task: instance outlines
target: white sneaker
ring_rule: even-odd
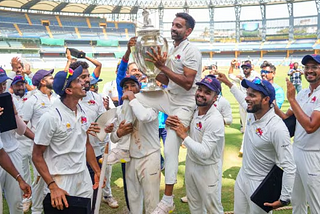
[[[130,161],[129,151],[121,150],[123,149],[114,148],[108,156],[107,160],[107,164],[112,165],[116,163],[125,163]]]
[[[188,203],[188,199],[187,196],[183,196],[185,197],[180,198],[180,201],[183,203]]]
[[[31,206],[32,202],[31,198],[25,198],[27,199],[23,199],[22,203],[23,207],[23,211],[24,213],[28,212]]]
[[[103,202],[104,202],[111,208],[115,209],[119,207],[118,203],[112,196],[110,197],[104,197],[102,198]]]
[[[174,202],[172,205],[170,205],[166,203],[162,200],[158,203],[158,204],[156,208],[152,213],[153,214],[168,214],[173,212],[175,208]]]

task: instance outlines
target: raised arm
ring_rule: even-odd
[[[91,58],[87,56],[84,58],[86,59],[95,65],[95,68],[92,74],[92,75],[95,79],[99,79],[102,67],[102,65],[98,60]]]
[[[306,114],[298,103],[295,97],[295,89],[292,83],[287,79],[286,78],[287,86],[287,97],[290,104],[292,110],[296,118],[304,129],[305,129],[308,134],[310,134],[316,131],[320,126],[320,104],[317,105],[315,109],[310,116]]]

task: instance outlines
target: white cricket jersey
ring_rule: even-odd
[[[190,124],[190,135],[184,139],[183,143],[188,149],[187,154],[188,158],[194,162],[200,165],[209,165],[216,164],[221,158],[222,152],[224,145],[225,131],[223,117],[213,104],[205,115],[198,116],[198,109],[194,112],[192,120]]]
[[[214,105],[221,114],[224,120],[224,122],[226,125],[230,125],[231,124],[233,119],[232,116],[232,111],[231,106],[228,100],[222,96],[220,94],[214,104]]]
[[[160,149],[159,132],[158,115],[158,111],[152,108],[146,108],[136,99],[132,99],[129,103],[136,118],[133,124],[133,132],[131,133],[130,144],[130,156],[134,158],[141,158],[146,156],[159,150]],[[115,123],[115,127],[118,127],[118,124],[121,123],[121,106],[119,106],[117,112],[118,121]],[[114,144],[119,140],[116,131],[111,134],[111,139]],[[117,130],[117,128],[114,129]]]
[[[246,129],[244,135],[244,140],[242,169],[245,174],[253,180],[263,180],[275,164],[279,165],[284,171],[283,175],[281,196],[281,200],[286,200],[290,199],[293,185],[296,167],[294,163],[292,147],[288,130],[282,119],[274,113],[274,108],[271,108],[260,120],[256,120],[253,113],[247,113]],[[232,86],[230,90],[244,109],[247,109],[247,104],[245,101],[245,95],[236,86]]]
[[[57,98],[58,97],[54,94],[51,95],[50,100],[48,96],[48,95],[41,92],[40,90],[36,89],[36,92],[31,96],[27,99],[22,108],[21,112],[21,116],[24,121],[28,121],[31,122],[31,128],[33,132],[35,131],[40,118],[45,113],[49,110],[53,103]]]
[[[116,80],[111,80],[113,81],[108,82],[104,85],[102,93],[103,97],[109,96],[110,98],[114,98],[118,99],[118,93]]]
[[[10,89],[13,78],[16,76],[16,72],[14,71],[9,71],[8,73],[7,71],[7,76],[12,79],[7,79],[6,88],[6,92],[9,92],[9,88]]]
[[[79,101],[79,103],[85,112],[85,113],[87,117],[89,125],[90,124],[95,121],[98,116],[106,111],[104,107],[102,97],[98,94],[94,92],[90,91],[87,91],[86,95],[83,99]],[[96,137],[89,135],[89,140],[94,150],[95,154],[95,156],[98,156],[102,154],[101,151],[100,140]]]
[[[29,98],[32,94],[33,93],[28,92],[22,97],[18,96],[14,94],[12,94],[13,100],[13,102],[15,106],[19,116],[23,115],[22,114],[22,109],[24,105],[24,104]],[[33,141],[25,136],[24,135],[20,135],[16,133],[15,135],[18,141],[22,144],[26,146],[31,147],[32,144],[33,146]],[[31,129],[31,126],[29,122],[27,125],[27,127]]]
[[[231,74],[229,74],[228,77],[235,83],[239,84],[240,90],[244,93],[246,93],[246,88],[245,88],[241,85],[241,81],[243,81],[239,78],[235,76],[237,75]],[[244,80],[245,79],[251,81],[255,78],[257,77],[261,78],[261,75],[256,72],[257,71],[252,70],[249,77],[246,78],[243,74],[242,76]]]
[[[90,125],[82,108],[78,103],[77,108],[77,112],[73,111],[63,104],[61,100],[56,100],[52,107],[40,118],[35,135],[34,143],[38,145],[43,145],[47,147],[44,153],[44,158],[51,175],[63,175],[79,173],[86,169],[86,144],[87,136],[86,132]]]
[[[320,129],[319,129],[314,132],[310,134],[309,135],[301,125],[297,119],[296,121],[296,127],[293,146],[295,146],[301,149],[301,150],[312,151],[319,151],[320,149],[319,138],[320,140]],[[311,92],[310,88],[308,88],[301,90],[298,94],[296,99],[301,108],[304,112],[306,115],[310,117],[314,110],[315,111],[320,111],[320,86],[319,86],[312,92],[314,93],[310,94]]]
[[[25,102],[29,99],[32,94],[31,92],[26,92],[28,93],[25,93],[23,97],[18,96],[13,93],[12,95],[14,104],[19,115],[21,115],[22,108]]]
[[[183,68],[186,67],[193,70],[197,71],[193,84],[192,88],[188,91],[183,88],[171,80],[169,78],[168,89],[171,93],[176,94],[190,95],[194,96],[196,89],[195,83],[201,81],[202,65],[202,57],[201,53],[198,48],[186,39],[180,43],[177,47],[172,47],[169,52],[168,58],[166,64],[173,72],[179,74],[183,74],[184,72]]]
[[[0,149],[4,148],[3,147],[3,144],[1,138],[0,139]]]
[[[17,148],[18,150],[19,143],[15,136],[16,132],[15,130],[11,130],[9,131],[5,131],[7,132],[0,133],[0,137],[3,143],[3,147],[6,152],[8,153],[16,150]]]

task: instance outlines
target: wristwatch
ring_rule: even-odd
[[[290,204],[290,200],[289,199],[286,201],[280,199],[280,204],[281,202],[282,206],[286,206]]]

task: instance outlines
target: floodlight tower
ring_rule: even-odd
[[[213,43],[214,41],[214,6],[211,0],[210,1],[210,2],[208,6],[209,10],[210,22],[210,43]]]
[[[241,10],[241,6],[239,2],[239,0],[235,0],[234,8],[235,12],[236,20],[236,43],[240,43],[240,20]]]

